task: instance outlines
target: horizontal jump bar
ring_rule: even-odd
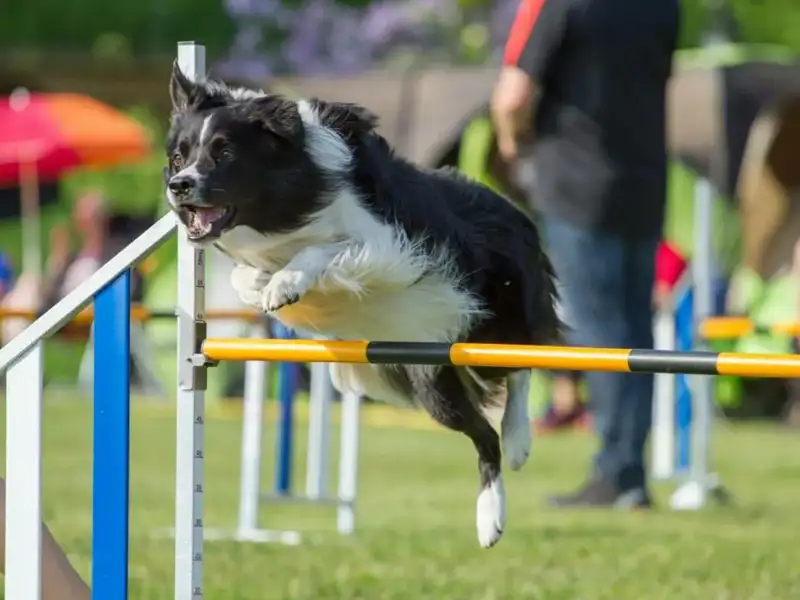
[[[249,310],[235,309],[223,309],[221,310],[207,310],[204,316],[206,320],[238,320],[250,322],[257,322],[265,317],[264,313]],[[135,305],[131,309],[131,319],[140,322],[155,320],[174,319],[176,315],[174,309],[159,310]],[[33,311],[7,308],[0,308],[0,322],[4,319],[19,318],[30,320],[35,320],[40,315]],[[76,315],[70,323],[80,325],[93,323],[93,312],[91,308],[87,308]]]
[[[641,373],[675,373],[773,378],[800,378],[800,355],[696,352],[678,352],[646,350],[487,344],[469,344],[297,340],[220,338],[208,338],[203,344],[203,354],[211,360],[241,361],[258,360],[267,361],[396,364],[419,364],[594,371],[607,371]]]
[[[701,337],[706,340],[715,340],[734,339],[753,334],[765,334],[795,336],[800,335],[800,322],[784,322],[767,325],[760,325],[745,317],[715,317],[704,320],[701,324],[699,330]]]

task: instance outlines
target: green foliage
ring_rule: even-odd
[[[197,39],[206,44],[212,57],[222,55],[230,46],[237,25],[226,12],[224,0],[145,0],[141,2],[108,2],[104,0],[38,0],[34,2],[12,0],[4,3],[0,25],[0,48],[15,49],[87,52],[97,57],[125,57],[144,54],[172,54],[176,40]],[[800,53],[800,4],[793,0],[728,0],[741,25],[744,42],[782,44]],[[682,48],[697,45],[706,22],[708,0],[683,0]],[[491,0],[456,0],[461,10],[488,13],[492,6]],[[370,4],[372,0],[337,0],[342,5],[358,7]],[[287,5],[298,5],[308,0],[282,0]]]
[[[800,5],[794,0],[771,0],[767,3],[763,0],[728,0],[739,24],[742,42],[783,45],[800,54]],[[681,4],[682,8],[682,31],[680,44],[682,48],[697,46],[701,39],[701,34],[707,23],[707,10],[708,0],[683,0]]]
[[[11,49],[72,51],[77,52],[91,52],[106,56],[110,53],[116,55],[173,53],[176,40],[202,39],[212,56],[221,55],[229,46],[236,26],[225,11],[224,3],[219,0],[154,0],[109,2],[105,0],[37,0],[33,2],[11,0],[3,3],[0,25],[0,46]]]

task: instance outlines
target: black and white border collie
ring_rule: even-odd
[[[309,100],[295,101],[253,90],[229,88],[215,81],[191,81],[175,65],[170,85],[174,113],[167,143],[169,165],[165,172],[166,196],[195,244],[215,246],[237,262],[230,281],[244,302],[269,313],[288,326],[331,339],[383,341],[543,344],[558,342],[561,325],[554,309],[554,274],[533,221],[500,195],[451,171],[424,170],[396,156],[376,130],[377,117],[358,105]],[[529,369],[332,364],[333,385],[341,392],[357,392],[381,401],[422,407],[439,423],[471,438],[479,457],[480,489],[477,504],[477,529],[480,546],[491,547],[500,539],[505,525],[506,500],[501,473],[501,450],[510,469],[521,469],[531,449],[531,431],[528,411]],[[483,411],[494,405],[504,406],[499,437]]]

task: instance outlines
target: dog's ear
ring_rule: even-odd
[[[352,103],[326,102],[315,98],[309,101],[319,116],[321,124],[334,130],[342,136],[346,141],[374,131],[378,127],[379,117],[363,106]]]
[[[263,97],[253,99],[247,102],[245,108],[247,119],[265,130],[284,139],[299,145],[303,145],[305,132],[300,114],[296,103],[278,95],[268,95]]]
[[[170,96],[172,103],[173,112],[180,112],[187,109],[192,99],[196,97],[200,86],[188,78],[183,72],[179,65],[177,59],[173,63],[170,84]]]
[[[182,112],[191,107],[196,110],[208,110],[228,105],[233,99],[230,89],[224,83],[207,80],[196,82],[189,79],[182,71],[176,59],[173,64],[170,86],[170,94],[174,114]]]

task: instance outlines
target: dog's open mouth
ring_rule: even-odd
[[[229,223],[233,216],[234,211],[232,207],[228,206],[224,207],[209,207],[190,205],[182,205],[179,210],[181,218],[187,228],[188,236],[191,240],[197,241],[213,235],[217,236],[221,234],[224,227]]]

